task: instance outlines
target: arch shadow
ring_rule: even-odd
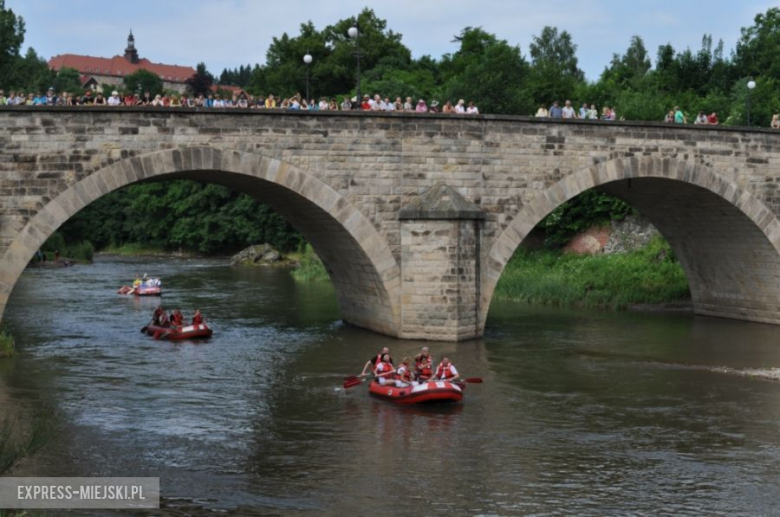
[[[397,337],[400,317],[400,269],[385,238],[381,236],[365,215],[334,189],[310,174],[286,162],[254,153],[222,150],[206,146],[188,147],[184,146],[119,160],[91,173],[51,200],[25,225],[0,259],[0,317],[14,285],[36,251],[51,234],[80,210],[102,196],[132,183],[155,179],[190,179],[218,183],[248,194],[267,204],[285,218],[303,234],[323,260],[336,290],[342,315],[345,322]]]
[[[671,158],[647,157],[629,157],[605,161],[572,174],[549,187],[524,206],[494,242],[483,258],[482,291],[480,309],[480,324],[484,327],[490,304],[498,279],[517,248],[539,222],[561,204],[588,190],[596,188],[620,198],[636,208],[655,225],[669,242],[684,268],[691,290],[695,313],[700,314],[780,324],[780,284],[776,281],[780,268],[780,224],[772,211],[750,190],[720,175],[705,165]]]

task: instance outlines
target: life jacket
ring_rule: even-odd
[[[407,382],[411,382],[412,378],[411,371],[404,364],[397,369],[396,374],[396,378],[402,381]]]
[[[194,325],[198,325],[202,324],[203,320],[203,316],[201,315],[194,315],[192,319],[192,324]]]
[[[172,318],[171,319],[173,325],[177,326],[181,326],[183,323],[183,316],[179,314],[174,314]]]
[[[445,380],[449,378],[454,376],[451,368],[452,364],[450,363],[449,365],[445,366],[442,364],[439,365],[436,371],[436,376],[437,378]]]
[[[391,363],[387,362],[380,361],[376,366],[374,370],[375,375],[378,376],[380,375],[386,379],[393,379],[395,375],[383,375],[381,374],[387,374],[387,372],[394,372],[394,369]],[[379,366],[382,365],[382,369],[383,370],[379,371]]]
[[[431,362],[432,362],[430,355],[426,356],[420,354],[415,357],[415,368],[421,376],[425,376],[430,377],[432,374]]]

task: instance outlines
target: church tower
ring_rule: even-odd
[[[128,38],[128,42],[127,47],[125,50],[124,58],[131,63],[136,64],[140,61],[139,60],[138,53],[134,43],[134,37],[131,30]]]

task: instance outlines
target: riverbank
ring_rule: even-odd
[[[639,307],[643,310],[663,304],[671,304],[676,307],[684,307],[690,298],[690,293],[685,275],[671,248],[661,237],[656,237],[645,247],[635,251],[619,254],[580,255],[546,250],[518,250],[510,261],[499,280],[495,293],[495,298],[536,304],[621,309]]]

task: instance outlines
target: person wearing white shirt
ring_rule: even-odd
[[[571,119],[576,118],[576,114],[575,111],[571,105],[571,101],[567,100],[566,99],[564,108],[562,110],[562,118],[567,119]]]
[[[107,104],[110,106],[117,106],[121,105],[122,102],[120,97],[119,96],[118,91],[113,91],[111,95],[108,99]]]
[[[460,99],[455,107],[455,113],[462,114],[466,113],[465,101],[462,99]]]

